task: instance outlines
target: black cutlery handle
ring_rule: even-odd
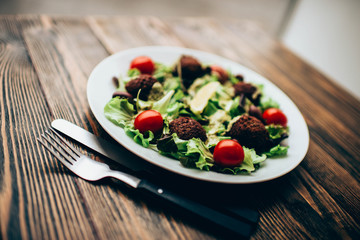
[[[211,223],[215,224],[225,230],[227,230],[238,236],[245,238],[249,238],[251,235],[255,227],[254,224],[242,221],[236,218],[230,216],[197,202],[173,192],[167,190],[147,180],[143,180],[138,184],[138,189],[142,189],[155,195],[169,202],[174,205],[194,214],[203,219]]]

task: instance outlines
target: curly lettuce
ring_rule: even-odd
[[[141,145],[146,148],[148,148],[149,147],[151,142],[154,138],[154,134],[150,131],[145,132],[144,134],[140,133],[140,131],[134,128],[133,124],[129,124],[124,127],[124,130],[126,134],[126,135],[133,139],[135,142]]]
[[[289,147],[287,146],[282,146],[279,144],[273,147],[268,151],[264,153],[266,156],[270,158],[271,157],[276,157],[283,156],[287,155],[287,152]]]
[[[160,154],[172,157],[176,159],[180,160],[181,164],[189,168],[196,168],[209,171],[213,164],[213,159],[212,154],[203,141],[197,138],[193,138],[189,140],[183,140],[178,137],[176,133],[171,134],[173,135],[168,135],[158,140],[157,147],[160,153]]]
[[[135,110],[133,105],[129,103],[127,99],[121,99],[118,97],[114,98],[113,98],[105,105],[104,110],[105,117],[116,125],[121,127],[123,128],[129,123],[133,120],[135,114]]]
[[[271,124],[269,125],[265,125],[265,127],[269,133],[269,137],[272,139],[277,139],[282,138],[285,136],[283,135],[288,135],[289,130],[288,128],[281,125],[277,125]]]

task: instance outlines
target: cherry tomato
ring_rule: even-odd
[[[279,109],[275,108],[270,108],[266,110],[265,110],[263,114],[263,118],[266,122],[266,124],[279,124],[285,127],[286,127],[287,123],[287,118],[285,114]]]
[[[217,65],[211,65],[210,68],[211,66],[211,70],[219,73],[222,74],[226,73],[226,71],[224,70],[225,69]]]
[[[211,65],[211,71],[218,75],[219,79],[219,80],[221,83],[225,83],[228,78],[229,78],[228,74],[225,70],[225,69],[219,66],[215,65]]]
[[[133,59],[130,65],[130,69],[137,68],[141,73],[146,74],[151,74],[153,73],[155,69],[155,65],[151,58],[150,58],[146,56],[140,56]]]
[[[227,139],[219,142],[215,147],[213,155],[215,163],[221,166],[226,167],[233,167],[241,165],[244,159],[244,151],[242,147],[238,142],[234,140]]]
[[[142,133],[146,132],[147,131],[151,131],[154,133],[156,133],[162,130],[163,126],[163,119],[160,113],[154,110],[146,110],[138,115],[135,119],[134,125],[135,129],[137,129]]]

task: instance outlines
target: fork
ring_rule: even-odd
[[[45,142],[38,138],[37,140],[53,155],[65,166],[74,173],[78,176],[86,180],[91,181],[97,181],[104,178],[108,177],[112,177],[124,182],[133,187],[136,188],[141,180],[138,178],[127,173],[113,170],[111,170],[107,164],[96,161],[87,156],[82,154],[77,150],[65,141],[56,131],[50,128],[51,132],[58,138],[56,138],[51,134],[47,131],[41,135],[44,140],[55,149],[50,148]],[[51,141],[52,139],[56,144]],[[55,152],[57,151],[60,155]],[[61,141],[60,143],[59,138]]]
[[[125,183],[134,188],[142,190],[146,192],[157,196],[171,204],[198,216],[202,219],[214,224],[239,236],[249,238],[256,226],[250,222],[246,222],[221,212],[215,209],[210,208],[198,202],[194,201],[179,194],[165,189],[157,184],[145,179],[142,179],[124,172],[116,170],[111,170],[107,164],[94,160],[87,156],[81,153],[73,147],[53,129],[49,128],[51,132],[47,131],[40,136],[43,138],[37,138],[38,141],[67,168],[81,178],[90,181],[96,181],[108,177],[113,177]]]

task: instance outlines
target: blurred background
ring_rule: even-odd
[[[174,17],[190,16],[245,19],[257,22],[270,35],[278,39],[298,55],[353,94],[356,98],[360,99],[360,0],[234,0],[110,0],[0,0],[0,14],[35,14],[78,15],[119,15],[126,16],[147,15],[163,17],[176,16]]]

